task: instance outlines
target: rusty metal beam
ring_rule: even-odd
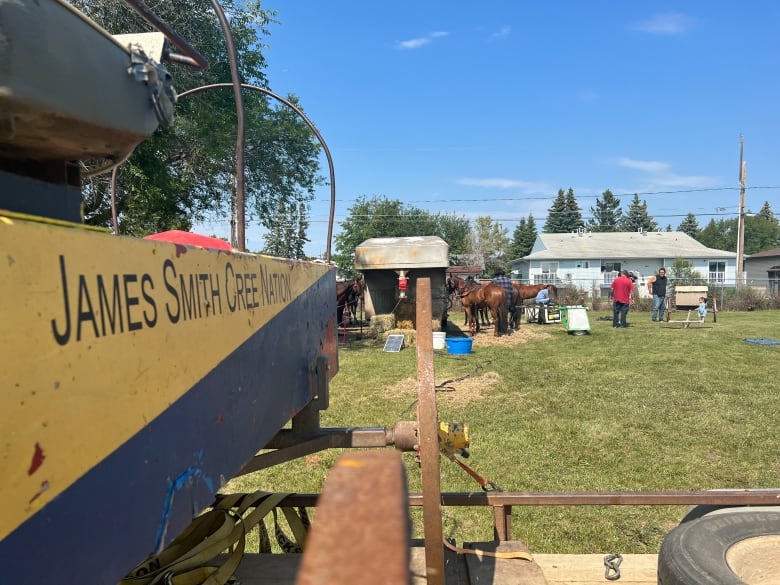
[[[425,545],[427,584],[432,585],[445,585],[443,535],[440,498],[440,452],[438,430],[438,418],[435,393],[435,376],[433,362],[432,315],[431,278],[417,278],[416,283],[416,321],[417,341],[419,449],[420,453],[423,496],[423,517]]]
[[[411,584],[409,539],[410,535],[410,522],[408,513],[405,470],[399,453],[391,451],[348,452],[339,458],[326,478],[315,521],[307,540],[296,585],[321,585],[361,583],[407,585]]]
[[[476,492],[446,492],[441,494],[441,505],[446,507],[475,506],[540,506],[559,505],[570,506],[615,505],[695,505],[706,504],[710,505],[737,506],[780,505],[780,489],[757,490],[678,491],[640,492],[572,492],[568,493]],[[284,506],[317,506],[318,494],[293,494],[284,499]],[[408,506],[419,507],[423,506],[423,493],[413,493],[409,495]]]

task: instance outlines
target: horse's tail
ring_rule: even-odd
[[[501,303],[498,308],[497,312],[499,323],[499,330],[500,334],[508,334],[508,324],[507,307],[506,303]]]

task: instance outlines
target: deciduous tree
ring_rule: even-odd
[[[234,189],[236,114],[232,90],[228,88],[202,92],[178,101],[175,126],[157,131],[153,137],[140,145],[119,171],[116,195],[121,234],[137,235],[174,228],[190,230],[195,221],[219,214],[227,216],[230,196]],[[265,95],[247,90],[244,94],[246,125],[245,189],[247,217],[254,216],[263,227],[270,228],[277,217],[280,200],[288,204],[282,207],[298,214],[301,201],[308,206],[316,185],[323,182],[318,175],[320,145],[306,124],[287,107],[270,103]],[[207,1],[171,0],[152,4],[152,9],[179,34],[190,41],[209,61],[211,67],[201,72],[180,64],[168,64],[177,92],[209,84],[231,82],[225,40],[215,14]],[[222,0],[221,5],[229,16],[242,80],[260,86],[266,85],[263,37],[267,36],[275,13],[261,9],[258,1]],[[75,5],[112,33],[144,32],[152,29],[120,0],[72,0]],[[86,222],[95,225],[110,226],[109,179],[105,174],[84,185]],[[296,96],[287,96],[291,102],[296,103]]]
[[[458,217],[452,214],[433,214],[410,205],[406,205],[399,200],[378,196],[369,198],[362,196],[350,208],[347,218],[340,223],[340,230],[335,236],[335,253],[332,258],[343,275],[348,276],[354,275],[354,249],[368,239],[382,237],[438,236],[449,244],[450,255],[464,253],[468,248],[467,242],[470,232],[470,226],[466,217]]]

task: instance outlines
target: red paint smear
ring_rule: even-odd
[[[35,447],[35,451],[32,459],[31,464],[28,470],[28,475],[32,475],[34,473],[39,469],[43,462],[45,458],[44,452],[40,445],[36,441]]]
[[[223,415],[221,414],[217,416],[216,423],[218,424],[222,424],[223,422]]]
[[[187,253],[187,249],[186,246],[177,243],[176,245],[175,243],[176,256],[177,258],[181,256],[182,255]]]
[[[43,481],[45,482],[42,482],[41,486],[38,492],[30,499],[28,503],[32,503],[46,491],[49,489],[49,482],[47,481]]]

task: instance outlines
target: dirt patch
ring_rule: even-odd
[[[555,325],[547,325],[529,324],[523,323],[518,331],[514,331],[509,335],[503,335],[500,337],[493,337],[493,328],[484,328],[474,336],[473,347],[513,346],[525,343],[532,340],[539,339],[546,339],[552,336],[545,328]],[[466,331],[449,323],[447,330],[447,336],[462,336],[466,335]]]
[[[466,375],[455,378],[442,377],[435,380],[436,387],[437,401],[454,405],[463,405],[484,398],[487,391],[498,383],[502,378],[497,372],[487,372],[483,374]],[[384,394],[396,396],[408,396],[413,401],[418,392],[417,381],[411,378],[407,378],[396,383],[387,390]]]

